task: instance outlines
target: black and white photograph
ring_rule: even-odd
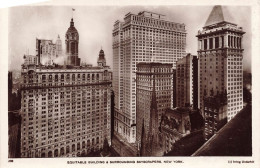
[[[110,3],[109,5],[74,4],[10,6],[5,14],[8,18],[5,33],[8,39],[7,50],[1,57],[5,59],[7,70],[1,78],[3,83],[7,83],[6,95],[0,95],[5,101],[6,108],[1,110],[5,117],[0,120],[7,124],[0,126],[6,133],[2,138],[1,147],[5,146],[6,157],[1,157],[4,167],[10,167],[18,162],[31,162],[30,166],[37,166],[37,159],[42,164],[51,161],[53,168],[57,159],[56,167],[77,166],[88,167],[143,166],[162,166],[175,167],[207,165],[214,164],[214,158],[222,160],[223,167],[234,167],[239,166],[252,167],[259,166],[259,132],[259,122],[254,116],[259,117],[258,110],[252,110],[252,104],[257,107],[259,100],[252,91],[258,86],[252,85],[253,77],[259,75],[259,70],[252,68],[253,52],[259,51],[254,48],[253,42],[257,35],[254,34],[256,27],[254,21],[256,9],[251,5],[222,4],[190,5],[167,4],[147,5],[123,5]],[[193,165],[197,158],[199,162],[205,161],[202,165]]]

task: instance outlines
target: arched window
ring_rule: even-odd
[[[75,150],[75,144],[73,144],[72,147],[72,152],[76,151]]]
[[[55,149],[54,153],[54,157],[58,157],[58,149]]]
[[[70,79],[70,74],[67,74],[66,76],[66,80],[69,81]]]
[[[96,144],[95,143],[95,139],[93,137],[92,141],[92,145]]]
[[[70,153],[70,147],[68,146],[66,146],[66,152],[67,154]]]
[[[49,159],[50,157],[54,157],[52,155],[52,151],[49,151],[48,154]]]
[[[90,145],[90,140],[87,140],[87,147],[91,146]]]
[[[58,75],[56,73],[55,78],[55,82],[59,81],[58,80]]]
[[[64,147],[62,147],[60,151],[60,154],[61,156],[65,154]]]
[[[61,77],[61,81],[64,81],[64,74],[62,74]]]
[[[80,143],[77,143],[77,150],[80,150]]]

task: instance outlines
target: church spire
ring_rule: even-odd
[[[157,111],[157,106],[156,97],[155,84],[155,74],[153,77],[153,87],[152,94],[151,107],[151,111],[153,109]]]
[[[155,75],[153,75],[153,85],[152,96],[151,101],[150,114],[149,131],[150,136],[153,136],[158,133],[158,131],[157,133],[159,127],[158,126],[158,116],[157,103],[156,99],[155,82]]]

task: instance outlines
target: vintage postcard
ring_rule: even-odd
[[[259,1],[250,1],[246,3],[242,1],[234,2],[221,1],[215,4],[204,1],[194,2],[164,1],[159,3],[155,1],[117,2],[113,1],[63,2],[54,1],[45,3],[16,5],[1,9],[1,42],[2,46],[1,95],[1,167],[124,167],[240,167],[255,168],[259,167],[259,114],[257,109],[259,100],[258,74],[259,32]]]

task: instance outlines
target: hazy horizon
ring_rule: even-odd
[[[129,12],[136,14],[141,11],[149,11],[166,15],[166,20],[179,23],[184,23],[186,26],[187,35],[186,42],[186,51],[197,56],[197,47],[198,45],[196,36],[199,29],[202,29],[213,7],[214,6],[70,6],[72,7],[64,6],[27,6],[23,7],[13,7],[9,9],[9,20],[8,24],[9,36],[9,47],[8,70],[20,70],[23,62],[23,55],[28,53],[35,56],[35,48],[36,38],[41,38],[53,40],[54,43],[59,34],[62,41],[63,52],[65,48],[65,34],[69,26],[72,15],[72,8],[76,9],[73,15],[74,20],[74,24],[79,34],[79,56],[83,62],[95,65],[97,61],[99,52],[101,48],[104,50],[107,64],[112,67],[112,35],[113,25],[116,20],[124,21],[124,16]],[[243,46],[244,50],[243,57],[243,69],[251,73],[251,42],[252,38],[251,31],[251,8],[247,6],[225,6],[233,17],[234,22],[246,32],[243,37]]]

